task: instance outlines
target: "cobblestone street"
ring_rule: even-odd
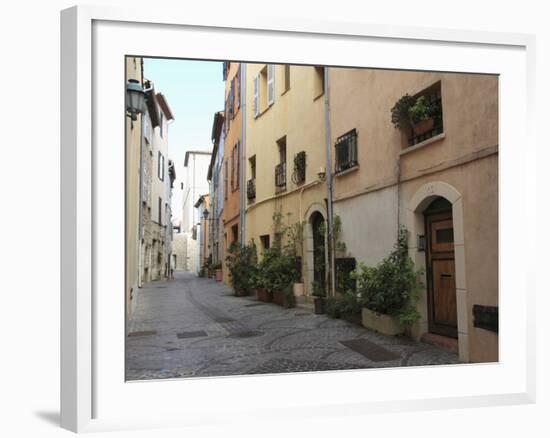
[[[324,315],[316,315],[301,307],[286,309],[276,305],[257,301],[255,297],[236,298],[229,288],[213,279],[199,278],[189,273],[176,273],[174,280],[150,283],[139,290],[134,316],[129,325],[126,346],[126,376],[128,380],[289,372],[444,364],[458,363],[457,355],[430,345],[413,341],[405,337],[390,337],[381,335],[341,319],[331,319]]]

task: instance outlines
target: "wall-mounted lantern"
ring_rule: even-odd
[[[137,114],[142,114],[145,110],[145,104],[146,94],[138,80],[130,79],[127,84],[126,91],[126,108],[127,114],[133,121],[137,120]]]

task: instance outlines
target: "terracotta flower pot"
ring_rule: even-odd
[[[223,276],[223,272],[222,269],[217,269],[215,275],[216,281],[222,281]]]
[[[282,306],[284,306],[285,295],[283,291],[279,290],[277,290],[273,292],[273,303]]]
[[[434,126],[434,120],[433,118],[429,118],[427,119],[426,119],[416,123],[413,128],[415,135],[419,136],[424,134],[432,130]]]
[[[256,291],[256,293],[258,300],[265,302],[271,302],[272,300],[272,294],[271,294],[264,288],[257,288]]]
[[[326,311],[325,298],[323,297],[315,297],[314,302],[314,313],[317,314],[324,314]]]

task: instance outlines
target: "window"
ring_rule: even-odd
[[[253,156],[249,158],[250,169],[251,177],[255,179],[256,177],[256,155],[253,155]]]
[[[159,197],[158,200],[158,222],[161,226],[162,224],[162,208],[163,202],[161,197]]]
[[[338,138],[335,145],[335,172],[337,173],[352,168],[358,164],[357,157],[357,131],[354,129]]]
[[[275,185],[277,190],[281,191],[286,189],[286,135],[277,141],[277,145],[279,150],[279,163],[275,167]]]
[[[424,97],[432,109],[432,116],[427,120],[423,121],[423,124],[410,129],[410,132],[407,139],[408,141],[408,146],[412,146],[442,133],[443,133],[442,101],[441,92],[441,82],[439,81],[421,92],[414,96],[414,98]]]
[[[241,84],[241,64],[239,64],[237,73],[236,78],[236,104],[237,108],[240,108],[240,104]]]
[[[231,190],[233,191],[235,186],[234,182],[235,166],[235,148],[233,148],[231,154],[231,182],[230,180],[231,186]]]
[[[250,200],[255,199],[256,195],[256,186],[255,182],[256,174],[256,157],[255,155],[251,157],[250,156],[249,161],[251,178],[247,181],[247,198]]]
[[[158,178],[162,181],[164,181],[165,167],[164,161],[164,157],[159,150],[158,155]]]
[[[274,100],[274,67],[272,64],[268,64],[267,67],[267,104],[269,105],[273,104]]]
[[[313,93],[313,98],[316,99],[325,93],[325,71],[324,67],[314,67],[313,70],[314,70]]]
[[[306,177],[306,151],[301,151],[294,156],[294,168],[292,176],[292,180],[294,184],[299,184],[304,182]]]
[[[254,114],[256,118],[271,105],[274,103],[274,66],[270,64],[266,64],[254,79]]]
[[[270,248],[270,235],[268,234],[266,235],[261,235],[260,238],[261,243],[264,250],[266,250]]]
[[[164,115],[161,110],[160,115],[160,119],[159,123],[160,131],[160,137],[163,138],[164,126]]]
[[[226,201],[228,198],[228,162],[229,161],[225,160],[224,165],[224,195]]]
[[[236,180],[235,185],[237,190],[240,186],[240,142],[238,142],[235,146],[235,154],[236,166],[235,164],[236,170]]]
[[[283,83],[284,85],[283,94],[289,90],[290,90],[290,65],[286,64],[284,65],[283,66],[283,79],[284,79]]]
[[[238,240],[238,225],[236,224],[231,227],[232,237],[232,243],[236,243]]]

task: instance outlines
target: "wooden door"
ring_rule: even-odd
[[[426,212],[425,218],[427,243],[426,256],[428,287],[429,332],[437,334],[457,338],[457,314],[455,272],[453,224],[451,210],[440,212]]]
[[[322,230],[325,222],[323,217],[320,213],[316,212],[310,218],[313,232],[313,259],[314,281],[320,288],[325,289],[325,236]]]

